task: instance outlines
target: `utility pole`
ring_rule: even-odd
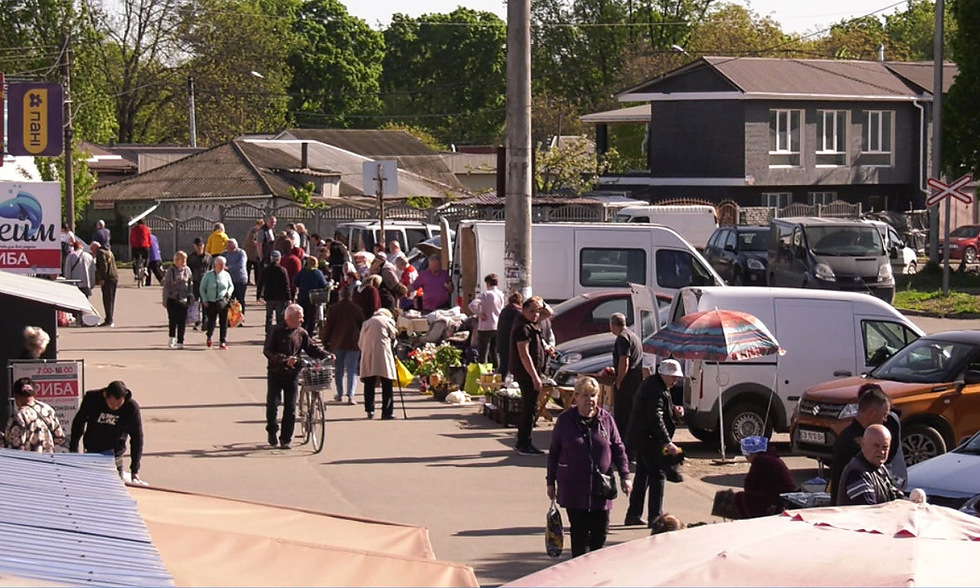
[[[942,180],[942,107],[943,87],[944,19],[944,0],[936,0],[935,5],[934,64],[934,78],[932,112],[932,146],[931,175],[938,180]],[[949,287],[949,249],[948,245],[951,208],[951,198],[945,198],[944,238],[945,246],[942,258],[943,264],[943,296],[948,295]],[[930,211],[931,226],[930,235],[930,256],[932,260],[938,260],[939,207],[937,203]]]
[[[64,181],[65,221],[70,231],[74,232],[75,225],[74,181],[73,170],[72,147],[73,131],[70,86],[71,52],[71,46],[68,37],[64,36],[62,40],[63,46],[61,67],[62,71],[64,92],[63,104],[64,118]]]
[[[519,290],[527,299],[531,294],[531,188],[532,180],[531,157],[531,98],[530,53],[530,0],[509,0],[508,5],[507,43],[506,166],[505,235],[505,280],[508,290]]]
[[[189,123],[190,145],[193,148],[197,148],[196,126],[195,91],[193,77],[189,75],[187,79],[189,98],[188,106],[189,114]]]
[[[380,233],[379,241],[386,252],[387,250],[387,246],[385,234],[385,220],[384,197],[384,178],[382,165],[379,161],[376,168],[377,180],[376,192],[378,200],[379,215]]]

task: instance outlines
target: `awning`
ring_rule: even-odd
[[[0,270],[0,293],[11,296],[53,306],[58,309],[63,310],[97,314],[86,296],[75,286],[64,282],[15,274],[10,272]]]
[[[618,109],[588,114],[580,117],[581,122],[594,124],[613,123],[649,123],[651,120],[651,108],[649,103],[641,105]]]

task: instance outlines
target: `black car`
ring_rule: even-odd
[[[732,285],[753,285],[766,286],[767,246],[770,228],[757,226],[718,227],[709,239],[703,255],[721,277]]]

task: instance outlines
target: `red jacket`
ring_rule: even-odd
[[[286,269],[289,280],[291,293],[295,298],[296,289],[293,283],[293,278],[302,270],[303,266],[302,258],[303,254],[302,250],[298,248],[293,248],[290,253],[282,256],[280,263],[281,266]]]
[[[135,224],[130,233],[130,239],[129,237],[130,246],[134,248],[150,248],[151,244],[150,229],[144,224]]]

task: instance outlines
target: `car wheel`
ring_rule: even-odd
[[[719,439],[717,432],[710,431],[706,429],[688,426],[688,429],[692,436],[703,443],[711,445],[718,445]]]
[[[724,411],[724,430],[726,447],[733,448],[738,447],[742,438],[753,436],[772,436],[772,423],[767,421],[764,416],[765,409],[756,403],[743,401],[734,403],[730,408],[726,407]]]
[[[946,444],[944,438],[935,428],[920,423],[911,425],[903,429],[902,446],[906,463],[909,466],[942,454],[947,453]]]
[[[973,247],[967,247],[963,253],[963,259],[967,264],[971,264],[976,263],[977,259],[977,250]]]
[[[917,272],[917,262],[914,260],[909,262],[908,266],[906,268],[906,272],[904,272],[908,275],[915,275]]]

